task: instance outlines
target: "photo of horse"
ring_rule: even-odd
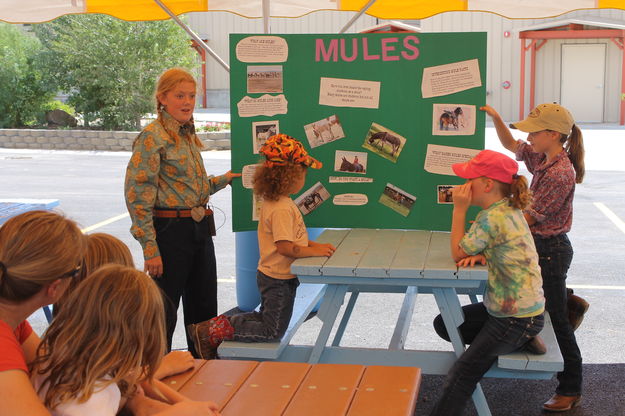
[[[265,142],[268,138],[275,134],[279,134],[279,120],[269,121],[254,122],[252,123],[253,149],[254,154],[258,154],[260,148]]]
[[[457,185],[437,185],[437,203],[440,204],[453,204],[453,198],[452,189]]]
[[[326,118],[311,123],[304,126],[305,133],[311,148],[313,148],[345,137],[344,131],[337,115],[333,115]]]
[[[366,136],[362,147],[375,153],[384,158],[396,163],[405,144],[406,140],[404,137],[376,123],[373,122]]]
[[[379,199],[380,203],[390,208],[406,218],[409,215],[414,204],[417,198],[413,195],[389,183],[387,183]]]
[[[361,174],[366,174],[367,164],[367,152],[357,152],[337,150],[335,156],[334,170],[340,172],[356,173]]]
[[[295,204],[303,215],[306,215],[316,209],[325,201],[330,197],[330,195],[326,188],[319,182],[317,182],[310,188],[294,200]]]
[[[475,132],[475,114],[476,110],[474,105],[455,104],[433,104],[432,135],[473,135]]]

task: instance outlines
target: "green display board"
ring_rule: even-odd
[[[256,150],[267,136],[276,132],[288,134],[300,140],[312,156],[325,164],[321,170],[308,169],[307,180],[301,194],[292,196],[302,211],[307,227],[350,227],[399,229],[450,230],[451,210],[448,187],[464,181],[448,173],[450,162],[465,160],[478,149],[484,149],[484,114],[478,108],[485,103],[486,33],[387,33],[383,34],[316,35],[268,35],[232,34],[230,38],[232,149],[232,171],[241,172],[244,166],[257,163],[262,159]],[[233,184],[233,231],[255,230],[258,224],[253,218],[253,192],[238,181]]]

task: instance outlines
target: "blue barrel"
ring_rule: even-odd
[[[259,251],[257,235],[257,231],[243,231],[239,232],[235,232],[235,247],[236,257],[235,261],[236,273],[236,289],[237,301],[239,309],[246,312],[253,311],[260,302],[260,294],[257,287],[256,280],[256,274],[259,257]],[[322,228],[307,228],[309,239],[314,240],[325,230]]]

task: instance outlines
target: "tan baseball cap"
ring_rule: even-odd
[[[570,112],[565,108],[558,104],[545,103],[539,105],[531,111],[526,119],[515,123],[511,123],[510,127],[529,133],[537,132],[543,130],[550,130],[559,132],[568,136],[575,122]]]

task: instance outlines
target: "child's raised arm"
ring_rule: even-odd
[[[308,246],[300,246],[290,241],[282,240],[276,242],[276,245],[278,253],[284,256],[295,258],[312,257],[323,256],[328,257],[332,255],[336,249],[332,244],[325,244],[317,243],[313,241],[309,241]]]
[[[495,109],[488,105],[485,105],[479,108],[488,114],[492,119],[499,139],[503,146],[509,151],[516,152],[518,146],[518,142],[514,138],[511,133],[509,129],[503,121],[501,117]]]

